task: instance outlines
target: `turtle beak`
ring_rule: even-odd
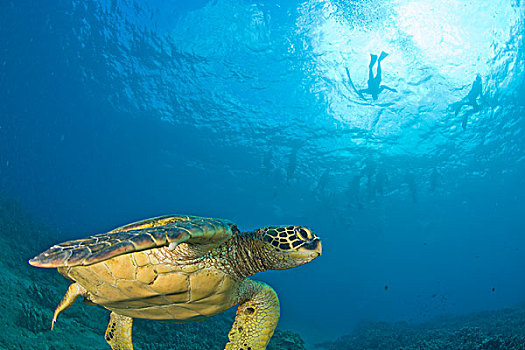
[[[310,250],[310,251],[318,253],[319,256],[322,255],[322,245],[320,239],[316,237],[311,241],[303,246],[306,249]]]
[[[318,252],[319,256],[323,255],[322,254],[322,245],[320,239],[319,241],[318,239],[317,244],[315,251]]]
[[[315,238],[315,239],[308,243],[302,246],[298,249],[298,253],[300,253],[306,255],[312,260],[321,255],[322,255],[322,246],[321,241],[317,238]]]
[[[320,240],[319,239],[315,239],[312,243],[316,245],[315,246],[312,250],[318,254],[318,256],[321,256],[322,254],[322,245]]]

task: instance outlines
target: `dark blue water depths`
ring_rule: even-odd
[[[525,228],[525,121],[524,6],[517,0],[475,1],[448,0],[437,3],[405,0],[356,1],[194,1],[190,2],[74,0],[26,1],[1,1],[0,6],[0,189],[7,196],[18,199],[42,221],[62,231],[64,239],[97,233],[134,220],[169,213],[183,213],[232,219],[244,230],[272,224],[307,224],[323,238],[324,255],[312,263],[292,270],[266,273],[256,276],[274,286],[281,298],[282,314],[280,327],[297,330],[311,342],[348,332],[359,319],[420,321],[437,315],[507,307],[525,300]],[[398,92],[383,91],[376,100],[359,96],[351,86],[350,77],[358,90],[367,86],[369,55],[384,50],[390,54],[382,63],[383,82]],[[467,105],[455,116],[453,103],[466,96],[477,73],[482,77],[481,111],[471,114]]]

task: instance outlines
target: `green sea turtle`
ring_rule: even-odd
[[[235,305],[239,306],[225,349],[256,350],[265,349],[273,333],[279,318],[280,310],[278,298],[274,290],[266,284],[247,278],[258,272],[291,268],[307,263],[322,254],[321,240],[307,228],[299,226],[279,226],[267,227],[248,232],[240,232],[236,225],[226,220],[192,216],[163,216],[137,222],[120,227],[109,232],[55,245],[28,262],[37,267],[57,268],[60,273],[73,282],[55,311],[52,322],[52,328],[59,314],[73,304],[77,297],[82,296],[89,302],[100,305],[111,311],[110,320],[104,337],[113,350],[132,350],[132,319],[137,318],[183,322],[200,321],[221,313]]]

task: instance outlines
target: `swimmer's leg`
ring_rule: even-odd
[[[373,67],[375,64],[377,60],[377,55],[371,54],[370,55],[371,59],[370,57],[369,72],[369,83],[374,80]]]
[[[378,61],[377,64],[377,72],[375,78],[376,83],[378,87],[379,87],[382,78],[381,73],[381,61]]]
[[[466,129],[466,128],[469,116],[470,116],[475,113],[479,111],[479,107],[476,103],[477,108],[478,109],[474,108],[470,110],[466,111],[462,118],[462,126],[465,131]]]
[[[377,55],[374,54],[370,54],[370,61],[369,68],[372,68],[376,62],[377,60]]]
[[[457,116],[461,110],[462,106],[466,104],[465,103],[462,99],[461,101],[456,102],[453,106],[455,113],[455,117],[457,117]]]
[[[481,109],[479,104],[474,100],[471,104],[473,108],[470,114],[478,112]]]
[[[458,105],[455,110],[455,116],[456,118],[459,113],[461,109],[462,105]]]

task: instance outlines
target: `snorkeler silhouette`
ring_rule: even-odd
[[[397,90],[381,84],[381,61],[387,57],[389,53],[382,51],[378,59],[377,55],[371,54],[370,55],[369,73],[368,86],[366,89],[361,89],[357,91],[361,96],[363,93],[370,94],[374,100],[378,100],[378,95],[385,89],[393,92],[397,92]],[[377,71],[374,77],[373,68],[377,61]]]
[[[478,97],[482,98],[482,80],[480,74],[477,74],[475,80],[472,84],[471,88],[467,95],[459,101],[452,104],[451,105],[455,112],[455,118],[459,114],[463,106],[466,105],[472,106],[472,108],[465,113],[462,118],[462,126],[465,131],[467,123],[469,116],[481,110],[480,106],[477,101]]]

